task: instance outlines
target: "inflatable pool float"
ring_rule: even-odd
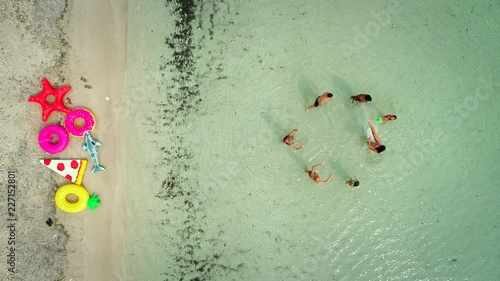
[[[91,111],[81,108],[72,110],[66,117],[65,120],[65,127],[68,132],[73,136],[77,137],[81,137],[88,131],[93,131],[95,124],[95,118]],[[75,123],[78,118],[84,119],[84,126],[79,126]]]
[[[71,110],[64,105],[64,96],[71,90],[71,86],[67,86],[56,89],[53,88],[48,80],[42,77],[42,83],[43,87],[42,92],[37,95],[28,98],[28,102],[34,102],[39,103],[42,108],[42,122],[46,122],[50,114],[54,111],[59,111],[65,113],[69,113]],[[52,102],[47,101],[47,97],[54,97],[56,101]]]
[[[87,159],[41,159],[40,163],[70,181],[78,185],[81,185],[82,180],[85,170],[87,163]]]
[[[90,197],[88,191],[82,186],[74,184],[67,184],[60,187],[56,192],[55,196],[55,200],[56,206],[60,209],[65,212],[72,213],[77,213],[82,211],[88,206],[92,210],[101,204],[101,203],[97,195]],[[76,202],[69,202],[66,197],[70,194],[74,194],[78,198]]]
[[[105,168],[100,165],[99,162],[97,148],[102,146],[102,144],[100,141],[93,139],[89,131],[85,132],[85,139],[84,143],[82,147],[83,150],[88,152],[94,164],[94,168],[90,171],[93,173],[100,171],[105,171]]]
[[[50,154],[56,154],[61,152],[65,150],[69,143],[69,137],[67,131],[62,127],[56,124],[52,124],[45,127],[40,131],[38,138],[38,142],[41,149]],[[57,136],[57,141],[55,141],[53,136]]]
[[[55,197],[55,202],[58,208],[66,212],[71,213],[75,213],[83,211],[87,206],[87,202],[89,198],[89,194],[85,188],[79,185],[73,184],[62,185],[56,192]],[[74,203],[67,201],[66,195],[73,194],[77,196],[78,200]]]

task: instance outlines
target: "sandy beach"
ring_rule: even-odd
[[[94,174],[88,173],[86,179],[83,183],[89,190],[98,194],[103,203],[96,211],[82,213],[78,221],[70,214],[60,213],[65,225],[71,225],[75,232],[70,234],[68,254],[65,265],[64,278],[78,280],[119,280],[121,264],[121,244],[125,223],[124,194],[124,183],[119,180],[123,175],[125,167],[124,153],[126,121],[124,116],[117,108],[123,106],[123,96],[126,61],[126,1],[105,1],[94,0],[90,1],[72,1],[67,9],[69,22],[66,31],[71,50],[68,55],[66,76],[68,81],[73,81],[81,90],[75,94],[72,102],[75,106],[92,109],[98,122],[93,135],[104,144],[99,153],[100,161],[107,171]],[[80,151],[80,144],[74,149]],[[89,157],[83,153],[82,157]]]
[[[123,94],[126,62],[126,1],[90,1],[4,1],[0,4],[1,36],[0,76],[2,80],[2,122],[0,126],[2,142],[9,144],[4,146],[1,153],[1,183],[7,185],[9,175],[16,174],[16,197],[7,198],[6,193],[1,193],[2,219],[16,218],[15,224],[11,227],[10,236],[15,244],[7,244],[14,247],[1,247],[2,256],[12,255],[11,264],[1,274],[1,280],[120,280],[121,272],[122,238],[125,227],[124,184],[120,179],[123,175],[126,162],[124,158],[125,115],[116,114],[118,108],[124,108]],[[42,89],[40,79],[46,77],[54,88],[69,85],[73,88],[66,96],[66,105],[71,108],[86,108],[92,111],[98,121],[92,136],[104,144],[98,151],[101,164],[106,168],[106,172],[90,173],[93,165],[87,152],[82,151],[83,138],[70,137],[70,146],[60,155],[48,155],[39,148],[37,141],[38,133],[46,124],[63,122],[65,116],[60,113],[53,113],[45,124],[41,122],[41,109],[39,105],[27,102],[28,97],[38,94]],[[82,184],[89,192],[98,194],[103,204],[94,211],[87,210],[76,214],[66,213],[55,207],[54,194],[58,187],[67,183],[65,179],[43,167],[38,160],[44,158],[58,158],[62,159],[81,158],[89,160]],[[16,212],[6,213],[8,199],[16,199]],[[9,237],[9,229],[3,228],[3,237]]]

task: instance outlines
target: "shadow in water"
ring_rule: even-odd
[[[307,166],[307,164],[299,154],[300,152],[293,149],[289,147],[287,147],[287,152],[290,158],[296,163],[299,168],[303,171],[306,169],[310,169]]]
[[[352,176],[346,171],[342,165],[335,160],[334,159],[330,159],[329,161],[330,166],[334,171],[334,177],[336,174],[338,178],[339,177],[345,182],[348,178]]]
[[[272,134],[277,137],[276,138],[277,140],[281,140],[282,138],[288,134],[291,129],[285,128],[270,114],[265,112],[261,113],[263,119],[265,120],[271,129],[275,134]],[[276,134],[280,134],[278,135],[274,135]]]
[[[355,95],[353,91],[344,79],[335,75],[332,75],[332,81],[336,90],[336,94],[337,93],[342,96],[342,99],[348,101],[347,103],[351,104],[351,100],[350,97]]]
[[[312,82],[312,81],[302,74],[300,74],[297,81],[299,90],[303,99],[304,105],[306,107],[311,105],[314,104],[316,97],[320,95],[320,94],[317,88]]]
[[[288,134],[294,128],[284,128],[282,124],[278,121],[271,115],[264,112],[261,114],[263,118],[268,124],[271,129],[275,134],[273,134],[273,138],[277,141],[281,142],[282,138]],[[295,150],[290,147],[286,147],[283,143],[284,148],[287,152],[289,156],[302,170],[307,168],[306,162],[302,158],[299,154],[301,152]]]
[[[361,113],[359,106],[359,104],[351,104],[351,96],[356,95],[346,81],[342,78],[332,74],[332,79],[337,97],[336,102],[344,106],[348,113],[346,114],[350,120],[345,124],[345,130],[352,134],[359,135],[362,131],[363,127],[359,124],[358,120]]]

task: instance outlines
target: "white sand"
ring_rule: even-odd
[[[64,273],[66,280],[112,280],[119,279],[121,268],[121,244],[125,222],[124,194],[123,183],[119,179],[124,173],[125,162],[123,158],[124,142],[124,116],[116,114],[119,101],[123,94],[126,62],[126,1],[118,0],[103,1],[97,0],[73,1],[68,8],[69,23],[66,30],[71,51],[68,55],[66,78],[73,87],[71,99],[73,107],[84,107],[90,109],[95,115],[97,122],[93,137],[103,143],[103,147],[98,149],[100,163],[107,171],[93,174],[90,172],[93,166],[88,154],[81,150],[81,141],[74,142],[67,153],[67,157],[74,157],[78,154],[90,161],[82,184],[92,193],[98,193],[103,204],[94,211],[87,210],[77,215],[64,213],[58,210],[58,214],[63,220],[69,235],[68,254]]]

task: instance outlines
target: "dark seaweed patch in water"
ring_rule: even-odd
[[[167,88],[172,97],[166,101],[169,105],[169,109],[165,109],[164,113],[169,113],[164,116],[164,126],[177,125],[185,124],[185,115],[198,110],[195,106],[201,101],[199,88],[198,84],[192,85],[189,83],[195,80],[196,62],[193,55],[194,44],[192,24],[195,19],[195,13],[197,5],[194,0],[165,0],[165,7],[173,6],[176,15],[175,26],[175,32],[169,36],[165,38],[165,43],[173,52],[172,57],[167,59],[167,61],[159,66],[160,71],[164,71],[168,69],[175,73],[172,77],[172,86]],[[176,71],[170,68],[172,65]]]
[[[169,7],[172,3],[176,6],[174,10],[177,15],[177,18],[175,22],[176,28],[176,32],[165,39],[165,44],[174,50],[173,59],[168,62],[168,64],[174,65],[180,74],[180,79],[181,81],[191,75],[195,65],[192,52],[193,47],[192,28],[191,24],[195,17],[195,12],[196,6],[193,0],[166,0],[165,6]],[[167,66],[163,65],[160,69],[164,68]]]
[[[153,128],[157,126],[154,132],[165,136],[164,144],[159,152],[163,156],[159,165],[168,167],[161,184],[161,191],[157,193],[156,197],[163,199],[168,207],[161,211],[166,214],[161,224],[168,230],[164,233],[166,241],[172,241],[168,246],[174,249],[169,251],[174,261],[166,264],[164,274],[168,280],[214,280],[213,276],[218,276],[239,270],[243,265],[241,264],[234,268],[224,265],[219,261],[224,250],[220,238],[212,239],[206,234],[207,224],[203,201],[198,195],[199,185],[195,179],[188,179],[183,172],[193,169],[190,161],[193,156],[189,148],[184,143],[184,138],[176,128],[182,128],[190,121],[189,115],[198,111],[201,100],[198,79],[203,76],[197,68],[196,56],[193,51],[202,50],[200,41],[193,38],[193,26],[195,22],[197,13],[202,15],[204,11],[199,9],[203,6],[201,0],[165,0],[165,5],[170,11],[174,11],[175,23],[175,31],[164,39],[168,55],[161,56],[162,62],[159,66],[162,77],[170,79],[164,81],[160,87],[161,100],[155,104],[161,119],[157,122],[157,118],[151,118],[147,120]],[[213,21],[209,33],[213,35]],[[218,4],[218,0],[212,0]],[[211,22],[215,17],[211,16]]]

